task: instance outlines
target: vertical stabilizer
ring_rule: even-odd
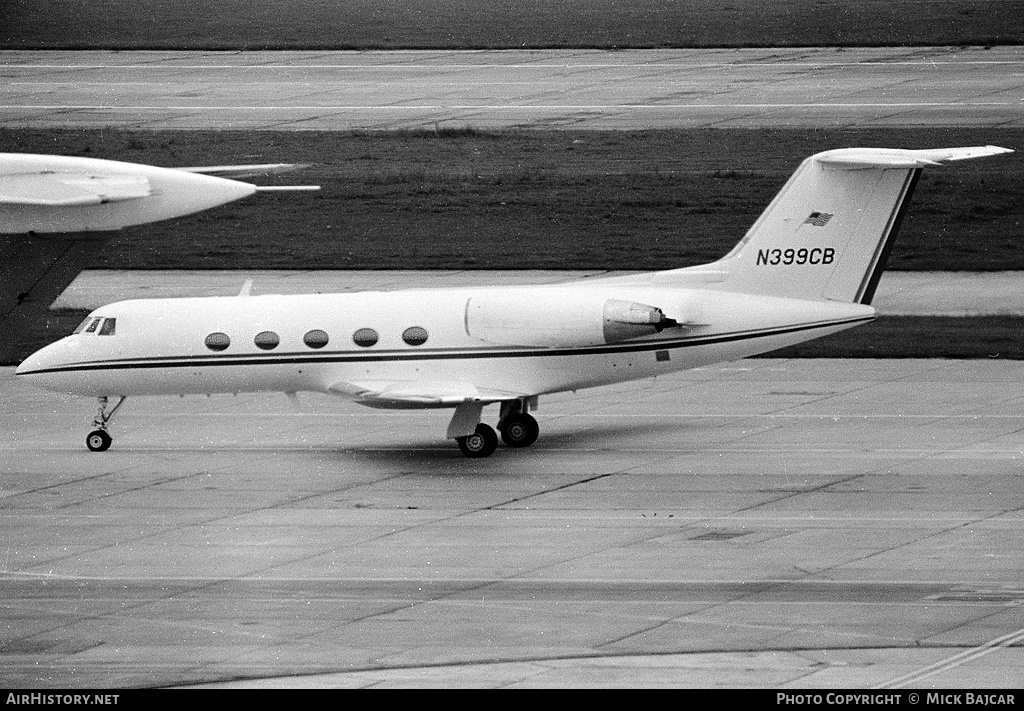
[[[727,256],[708,267],[721,272],[725,278],[713,288],[727,291],[806,299],[819,299],[870,304],[921,169],[946,162],[1008,153],[1012,150],[991,146],[976,147],[924,150],[857,148],[826,151],[805,160],[740,242]]]
[[[49,307],[76,277],[82,269],[109,241],[104,233],[73,233],[60,237],[41,237],[37,235],[0,235],[0,364],[10,363],[21,355],[23,337],[28,331],[31,324],[45,323]]]

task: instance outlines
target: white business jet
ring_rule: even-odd
[[[317,186],[259,186],[233,179],[275,173],[302,167],[289,164],[276,164],[167,168],[100,159],[53,155],[0,154],[0,333],[0,363],[10,360],[28,324],[41,316],[95,254],[100,252],[117,230],[194,213],[252,195],[258,191],[312,189]]]
[[[706,265],[553,285],[476,288],[446,288],[340,294],[239,296],[121,301],[94,311],[75,333],[33,354],[15,371],[23,380],[55,391],[99,397],[99,411],[86,444],[94,451],[110,447],[109,419],[126,397],[138,395],[313,391],[338,395],[374,408],[455,408],[447,432],[467,457],[489,457],[498,445],[498,433],[480,420],[486,405],[498,404],[497,430],[508,447],[527,447],[537,439],[540,428],[531,413],[542,395],[639,379],[763,353],[869,322],[877,315],[870,303],[921,168],[1013,151],[991,146],[926,150],[855,148],[826,151],[805,160],[737,246],[720,260]]]

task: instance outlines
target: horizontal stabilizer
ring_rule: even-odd
[[[391,409],[413,409],[455,406],[465,402],[491,403],[524,397],[525,393],[514,393],[480,389],[470,383],[441,381],[364,381],[362,382],[340,382],[329,387],[328,392],[348,398],[366,406]]]
[[[903,168],[907,169],[941,165],[946,162],[978,158],[1014,152],[1010,149],[989,145],[985,146],[919,150],[895,149],[861,148],[838,149],[821,153],[815,156],[815,160],[826,168],[851,170],[875,168],[890,169]]]
[[[153,194],[147,177],[122,175],[101,175],[89,173],[61,172],[40,172],[5,175],[0,175],[0,204],[49,206],[53,207],[66,206],[91,205],[142,198]]]

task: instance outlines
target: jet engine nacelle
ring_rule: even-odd
[[[587,293],[547,289],[536,289],[474,296],[467,301],[465,322],[468,335],[496,345],[555,347],[561,346],[572,347],[608,344],[650,335],[678,324],[654,306]]]

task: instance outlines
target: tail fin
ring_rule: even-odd
[[[716,287],[728,291],[817,300],[870,304],[921,169],[941,163],[1013,152],[1005,148],[986,146],[927,150],[856,148],[826,151],[806,159],[735,248],[721,260],[699,269],[719,271],[724,278]]]
[[[60,237],[29,235],[0,235],[0,364],[9,364],[27,355],[25,348],[31,345],[33,351],[38,345],[24,342],[32,324],[45,323],[49,307],[97,253],[109,242],[106,233],[73,233]]]

